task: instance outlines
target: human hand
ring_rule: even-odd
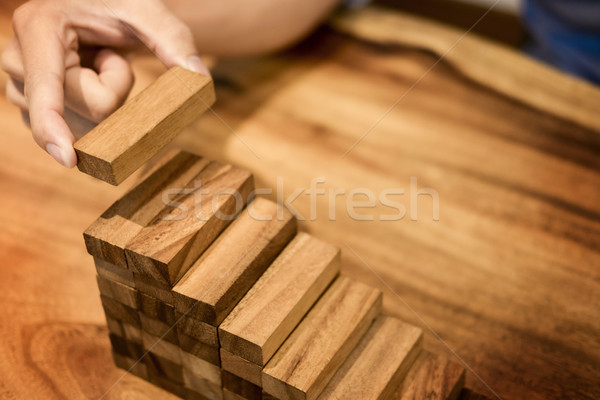
[[[76,166],[77,158],[73,145],[77,126],[91,126],[86,120],[97,124],[117,109],[125,100],[133,84],[133,74],[126,58],[115,50],[128,51],[143,42],[168,68],[177,65],[208,75],[208,71],[198,56],[191,30],[167,9],[160,0],[31,0],[20,7],[14,12],[13,25],[15,34],[2,54],[2,69],[12,77],[7,84],[6,93],[8,99],[27,113],[34,140],[58,162],[67,167]]]

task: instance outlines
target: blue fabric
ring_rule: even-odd
[[[524,9],[524,23],[531,38],[524,49],[534,57],[551,64],[569,73],[590,81],[600,84],[600,0],[525,0]]]

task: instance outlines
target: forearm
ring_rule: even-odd
[[[221,56],[241,56],[275,51],[300,39],[309,32],[339,4],[341,0],[254,0],[250,2],[246,0],[164,0],[168,7],[192,29],[200,53]]]

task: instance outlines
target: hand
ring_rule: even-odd
[[[67,167],[73,167],[78,161],[73,147],[75,124],[82,126],[82,121],[66,122],[74,115],[97,124],[117,109],[125,100],[133,84],[133,76],[128,60],[116,50],[129,51],[141,42],[149,47],[168,68],[177,65],[205,74],[210,74],[198,56],[190,29],[169,11],[160,0],[32,0],[20,7],[14,12],[13,23],[15,34],[2,54],[2,69],[11,76],[6,91],[8,99],[27,113],[34,140],[57,161]]]

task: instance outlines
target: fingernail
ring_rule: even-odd
[[[196,56],[190,56],[187,60],[187,68],[192,71],[209,76],[211,76],[210,72],[206,66],[205,66],[200,57]]]
[[[46,147],[46,150],[57,162],[66,167],[69,168],[71,167],[70,162],[69,164],[68,159],[63,152],[60,147],[52,143],[48,143]]]

